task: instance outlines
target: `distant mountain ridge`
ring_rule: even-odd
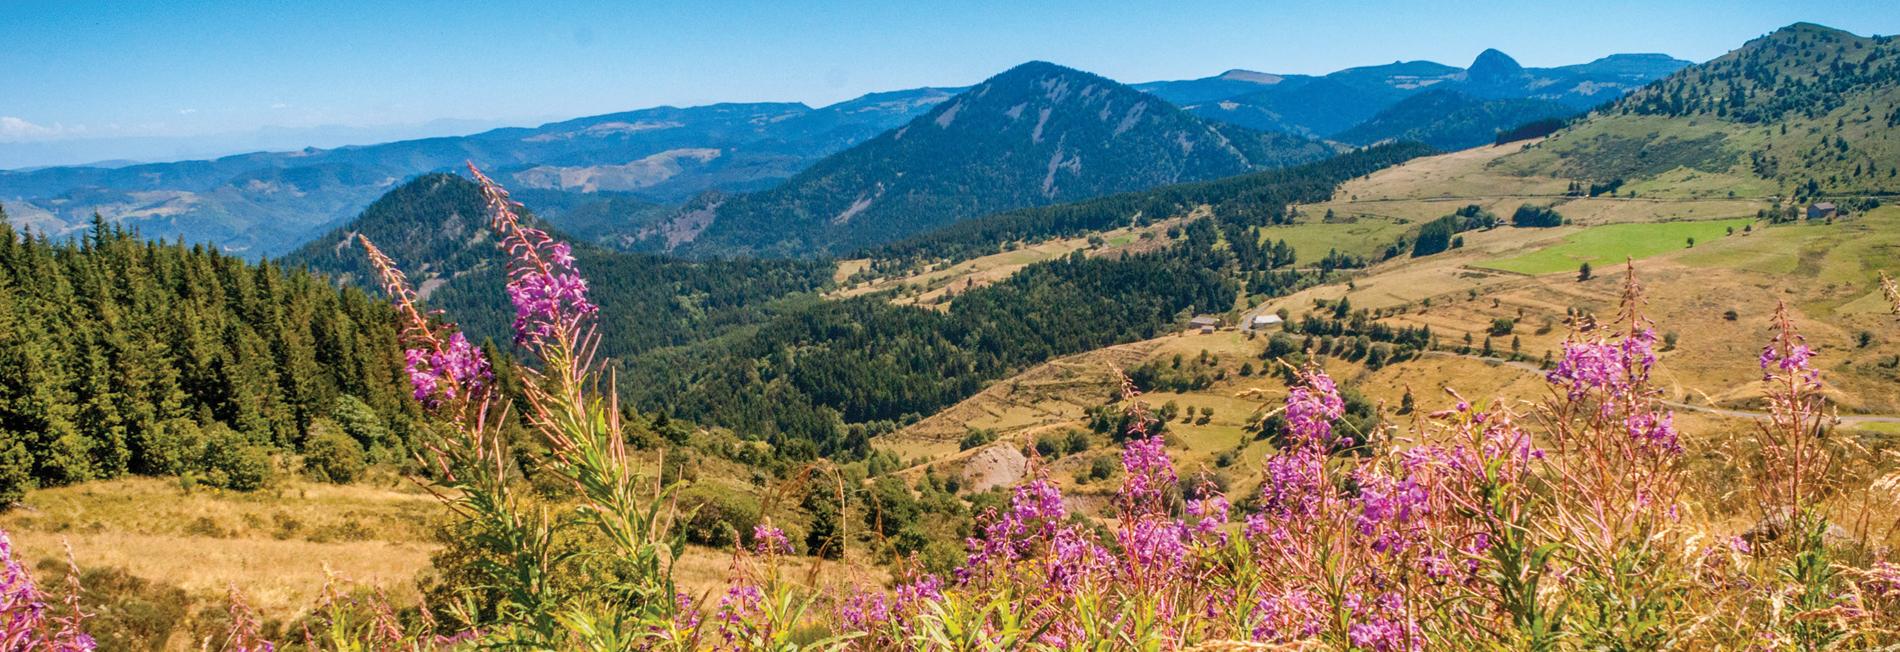
[[[252,257],[282,254],[316,234],[342,223],[402,181],[423,173],[448,171],[471,159],[519,190],[539,192],[548,218],[589,239],[623,243],[640,235],[674,248],[697,236],[711,212],[663,224],[661,205],[703,206],[775,187],[829,156],[870,140],[934,109],[964,89],[928,87],[871,94],[825,107],[770,102],[651,108],[560,121],[530,128],[504,128],[468,135],[335,148],[244,154],[201,161],[0,171],[0,199],[18,224],[55,236],[77,233],[94,212],[151,236],[215,242],[225,250]],[[1209,78],[1139,84],[1134,87],[1219,124],[1216,133],[1232,127],[1361,143],[1377,137],[1425,137],[1444,147],[1473,144],[1486,126],[1502,130],[1516,125],[1471,122],[1511,119],[1530,105],[1491,101],[1532,99],[1553,102],[1581,111],[1687,64],[1663,55],[1613,55],[1589,63],[1545,69],[1523,68],[1501,52],[1489,49],[1466,69],[1417,60],[1349,69],[1322,76],[1289,75],[1234,69]],[[1194,178],[1202,172],[1163,159],[1152,169],[1132,165],[1127,183],[1092,189],[1088,178],[1053,184],[1054,196],[1038,199],[1013,186],[1000,192],[1019,195],[1010,202],[924,210],[920,224],[936,224],[938,210],[960,215]],[[1474,99],[1443,126],[1398,104],[1425,91],[1450,89]],[[748,251],[764,237],[720,235],[735,222],[714,229],[705,250]],[[1217,149],[1290,148],[1295,141],[1221,137],[1206,140]],[[1396,106],[1409,123],[1393,123],[1392,116],[1348,134]],[[959,202],[915,196],[885,203]],[[966,192],[956,186],[926,187],[916,192]],[[790,244],[784,251],[815,251],[815,245]],[[859,198],[855,195],[830,215],[837,216]],[[893,235],[866,232],[859,241]],[[1244,156],[1275,158],[1259,149]],[[778,218],[764,215],[750,229]],[[1311,152],[1282,161],[1310,160]]]
[[[1568,107],[1574,114],[1605,103],[1692,64],[1661,54],[1614,54],[1588,63],[1548,68],[1526,68],[1498,49],[1485,49],[1466,69],[1428,61],[1400,61],[1389,64],[1351,68],[1321,76],[1254,73],[1261,82],[1248,83],[1245,77],[1223,76],[1191,80],[1144,83],[1136,87],[1178,104],[1197,115],[1251,128],[1330,138],[1357,127],[1408,98],[1424,92],[1449,90],[1478,99],[1540,100]]]
[[[660,107],[567,120],[530,128],[501,128],[467,136],[420,139],[364,146],[234,155],[213,160],[103,167],[60,167],[0,172],[0,200],[17,222],[53,235],[77,232],[96,210],[109,220],[137,227],[148,236],[217,242],[227,250],[250,255],[282,254],[326,227],[344,222],[403,180],[423,173],[453,169],[469,159],[494,171],[515,187],[570,192],[633,191],[650,200],[677,201],[711,188],[742,190],[766,187],[827,155],[893,128],[954,93],[958,89],[924,88],[873,94],[817,109],[798,103],[719,104],[688,108]]]
[[[1030,62],[1003,72],[942,103],[903,126],[827,158],[769,191],[712,199],[686,207],[675,220],[646,234],[648,246],[697,255],[794,255],[837,252],[898,239],[968,218],[1010,209],[1059,203],[1174,183],[1214,178],[1320,159],[1336,149],[1298,136],[1258,132],[1203,120],[1153,96],[1100,76],[1044,62]]]
[[[1446,152],[1494,142],[1498,130],[1550,118],[1566,118],[1580,113],[1571,107],[1551,100],[1512,98],[1481,98],[1448,88],[1415,94],[1381,111],[1368,120],[1334,136],[1339,141],[1361,146],[1384,141],[1415,141]]]

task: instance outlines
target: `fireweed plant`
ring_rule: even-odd
[[[1694,524],[1683,460],[1699,442],[1682,434],[1653,381],[1656,337],[1632,270],[1617,314],[1606,322],[1580,317],[1545,377],[1549,395],[1535,405],[1471,401],[1450,392],[1452,404],[1404,432],[1390,426],[1351,432],[1337,383],[1316,363],[1296,369],[1277,422],[1284,422],[1255,491],[1236,497],[1177,473],[1163,431],[1125,376],[1121,398],[1128,413],[1120,487],[1103,518],[1084,518],[1038,466],[1010,495],[1007,507],[981,515],[963,564],[945,577],[899,569],[891,585],[821,590],[787,572],[791,542],[769,520],[756,524],[722,591],[694,597],[677,589],[670,572],[681,549],[669,487],[643,477],[625,448],[612,374],[595,357],[594,307],[568,247],[523,221],[506,192],[471,166],[504,252],[525,401],[518,408],[497,393],[493,364],[442,316],[426,311],[395,264],[366,239],[362,241],[405,325],[406,370],[416,397],[438,424],[423,450],[427,486],[454,513],[481,553],[474,576],[458,576],[466,602],[402,620],[377,593],[347,596],[330,589],[288,642],[271,643],[234,590],[225,640],[206,649],[417,650],[468,649],[609,650],[1128,650],[1233,649],[1426,650],[1871,649],[1900,643],[1900,568],[1876,551],[1868,564],[1848,565],[1834,530],[1836,444],[1813,357],[1784,306],[1760,358],[1769,410],[1744,465],[1760,505],[1761,523],[1747,532],[1709,533]],[[91,650],[77,602],[52,608],[0,536],[0,650]],[[572,498],[550,503],[527,495],[499,423],[518,418],[549,450],[536,461],[573,488]],[[577,550],[559,541],[576,535],[593,544]],[[558,582],[576,571],[603,581]],[[1900,290],[1882,283],[1900,312]]]

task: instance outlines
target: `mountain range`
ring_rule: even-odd
[[[1527,118],[1573,115],[1688,64],[1662,55],[1615,55],[1577,66],[1526,69],[1496,50],[1486,50],[1466,69],[1421,60],[1349,69],[1321,76],[1231,71],[1210,78],[1125,85],[1042,63],[1025,64],[980,86],[1017,93],[1007,101],[986,94],[951,103],[965,88],[922,88],[876,93],[817,109],[800,103],[753,103],[653,108],[473,134],[359,146],[235,155],[211,160],[0,171],[0,200],[16,223],[55,236],[79,232],[94,213],[152,236],[209,242],[246,257],[278,255],[346,221],[405,179],[474,161],[535,198],[548,219],[582,238],[623,246],[703,254],[831,251],[893,239],[965,217],[1312,160],[1342,146],[1411,138],[1446,149],[1476,145]],[[1053,85],[1046,89],[1007,88],[998,82],[1038,76]],[[910,126],[942,119],[935,131]]]
[[[843,252],[927,231],[962,219],[1017,208],[1066,202],[1180,182],[1208,179],[1320,159],[1337,152],[1335,147],[1295,135],[1256,131],[1199,118],[1159,99],[1103,77],[1044,62],[1032,62],[1010,69],[956,96],[902,126],[821,161],[773,189],[689,205],[678,216],[650,231],[647,239],[667,250],[693,254],[749,254],[790,255]]]
[[[1450,91],[1479,100],[1522,99],[1546,101],[1576,113],[1611,100],[1692,64],[1663,54],[1615,54],[1584,64],[1545,68],[1526,68],[1499,50],[1486,49],[1466,69],[1429,61],[1402,61],[1389,64],[1351,68],[1320,76],[1267,74],[1236,69],[1211,78],[1138,84],[1139,88],[1204,117],[1253,128],[1331,138],[1368,121],[1407,98],[1430,91]]]
[[[720,104],[686,108],[662,107],[582,118],[527,128],[496,129],[468,136],[421,139],[366,146],[236,155],[210,160],[100,167],[58,167],[0,173],[0,200],[17,223],[55,235],[81,230],[95,210],[110,221],[139,227],[148,236],[215,242],[229,251],[252,255],[277,255],[350,218],[400,182],[418,174],[451,169],[472,160],[499,173],[514,187],[570,192],[631,191],[650,201],[677,201],[709,188],[748,189],[765,187],[824,157],[893,127],[955,93],[955,89],[921,88],[866,96],[818,109],[797,103]]]

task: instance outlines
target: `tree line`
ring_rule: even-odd
[[[272,472],[271,454],[302,451],[314,442],[349,452],[395,460],[406,458],[407,439],[417,417],[400,378],[402,359],[391,309],[361,291],[337,288],[323,278],[268,263],[252,264],[202,245],[149,241],[95,217],[89,231],[75,239],[12,228],[0,210],[0,506],[18,500],[26,489],[134,474],[173,475],[241,489],[260,485]]]

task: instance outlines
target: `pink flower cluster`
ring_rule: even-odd
[[[1121,496],[1126,508],[1131,511],[1142,511],[1156,509],[1163,498],[1166,490],[1174,486],[1177,480],[1172,464],[1166,454],[1162,434],[1132,439],[1126,442],[1122,457],[1124,472]]]
[[[552,267],[545,271],[523,268],[521,272],[513,274],[506,291],[516,310],[514,328],[518,342],[527,343],[554,337],[560,328],[576,322],[581,317],[593,314],[598,309],[587,300],[587,283],[575,270],[565,243],[553,243],[544,254]]]
[[[405,370],[415,399],[431,410],[438,410],[447,405],[461,405],[484,394],[493,378],[492,369],[484,354],[451,325],[439,324],[421,309],[419,299],[394,261],[365,236],[359,235],[359,239],[389,298],[404,320]]]
[[[1622,337],[1607,339],[1573,339],[1564,343],[1564,356],[1546,376],[1550,383],[1565,391],[1566,397],[1575,405],[1594,405],[1598,418],[1620,418],[1622,432],[1641,454],[1654,457],[1674,458],[1682,452],[1672,413],[1657,409],[1647,383],[1656,359],[1654,350],[1655,332],[1632,314],[1632,326]]]
[[[991,558],[1016,559],[1028,553],[1034,542],[1048,540],[1060,529],[1068,513],[1060,490],[1046,479],[1038,479],[1014,488],[1009,510],[993,520],[985,527],[982,538],[971,540],[972,557],[970,565],[976,566]]]
[[[0,650],[47,650],[53,652],[91,652],[97,645],[90,635],[83,631],[77,603],[70,604],[75,613],[63,618],[48,618],[45,598],[30,575],[14,556],[11,541],[4,531],[0,531]]]
[[[726,649],[737,650],[745,649],[743,642],[752,637],[757,627],[763,620],[765,597],[760,587],[749,582],[739,581],[730,585],[718,604],[715,614],[716,625]]]
[[[1333,380],[1324,373],[1316,369],[1307,369],[1300,372],[1299,383],[1290,388],[1285,407],[1285,417],[1288,422],[1289,435],[1299,445],[1310,443],[1324,446],[1332,443],[1333,423],[1344,415],[1344,406]]]
[[[506,292],[517,311],[513,326],[518,344],[531,345],[553,339],[579,340],[584,320],[598,312],[587,296],[587,281],[579,274],[570,245],[555,240],[544,231],[523,223],[516,209],[519,205],[510,198],[507,191],[470,165],[469,170],[480,184],[491,215],[491,227],[502,236],[500,244],[511,256]]]
[[[455,332],[450,335],[444,345],[439,347],[411,348],[405,351],[405,371],[410,381],[415,399],[432,410],[447,401],[451,402],[467,394],[480,393],[493,379],[492,368],[482,351],[471,344],[461,332]]]
[[[1776,322],[1781,326],[1768,344],[1764,346],[1758,361],[1764,373],[1763,380],[1771,380],[1778,375],[1795,379],[1811,390],[1819,386],[1818,370],[1814,369],[1811,362],[1813,351],[1806,343],[1805,338],[1795,330],[1784,305],[1776,311]]]
[[[1593,394],[1615,394],[1645,382],[1656,359],[1653,348],[1655,337],[1654,329],[1640,328],[1622,338],[1609,341],[1597,340],[1569,341],[1565,343],[1563,356],[1546,375],[1549,382],[1566,390],[1573,400]]]
[[[760,555],[773,555],[790,554],[794,549],[782,529],[761,523],[755,526],[753,533],[754,551]]]

